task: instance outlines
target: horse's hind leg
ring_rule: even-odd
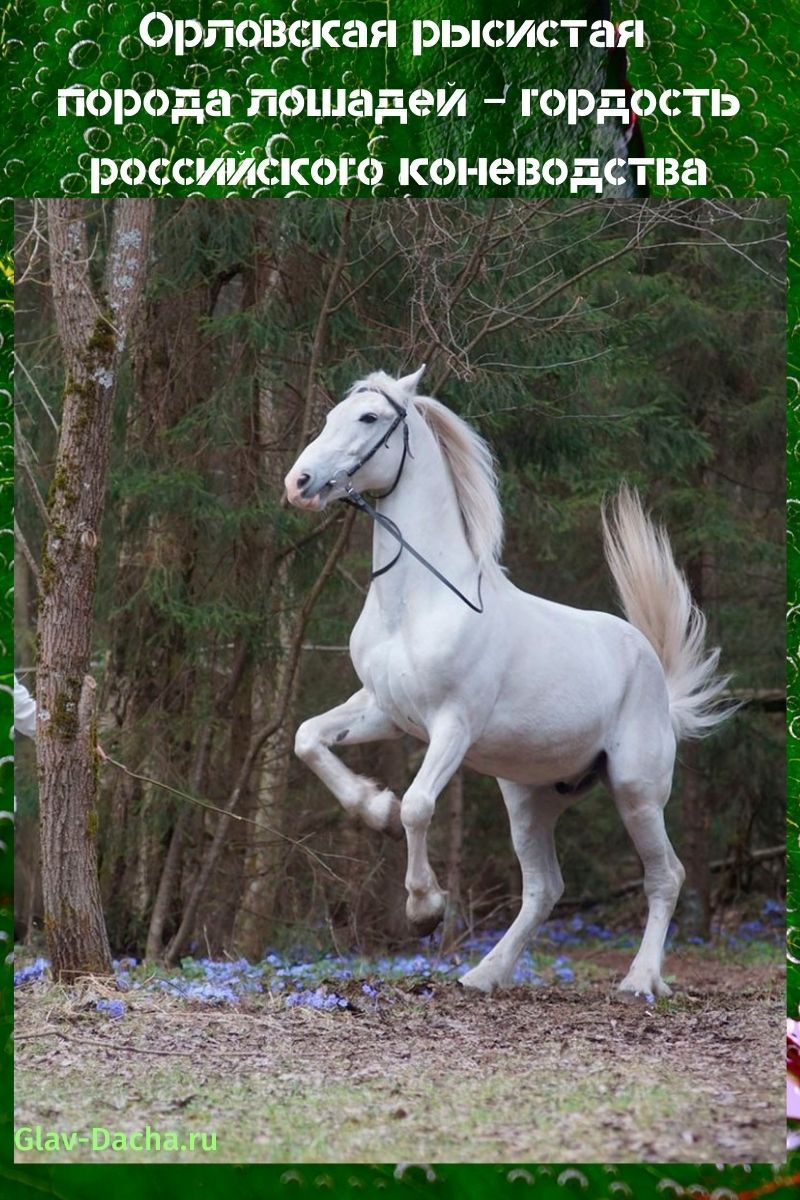
[[[684,877],[684,870],[669,841],[664,824],[664,809],[670,794],[674,753],[674,748],[664,752],[656,769],[651,755],[647,763],[641,761],[639,748],[626,755],[609,756],[608,765],[609,782],[616,805],[642,862],[644,871],[644,889],[648,902],[648,917],[641,945],[628,973],[619,986],[621,991],[643,995],[669,995],[671,990],[661,977],[664,942]]]
[[[563,892],[563,881],[556,854],[554,835],[556,822],[571,801],[550,791],[538,792],[533,788],[502,780],[498,780],[509,815],[513,844],[519,860],[522,874],[522,899],[520,911],[509,929],[484,959],[460,979],[461,985],[488,992],[511,983],[515,966],[519,957],[540,925],[545,921]]]
[[[348,813],[359,817],[369,826],[398,838],[403,837],[403,827],[400,820],[400,802],[391,791],[381,788],[373,781],[356,774],[331,752],[330,745],[344,746],[401,737],[403,733],[379,707],[369,692],[364,688],[342,704],[302,723],[297,732],[294,751],[324,782]]]

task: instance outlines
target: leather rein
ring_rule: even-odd
[[[346,474],[344,485],[347,493],[341,500],[365,513],[373,522],[386,530],[398,543],[398,551],[390,562],[372,572],[372,580],[393,569],[405,549],[435,577],[476,613],[482,614],[484,609],[481,591],[482,575],[478,576],[478,603],[476,604],[466,596],[431,563],[407,541],[396,523],[376,509],[365,496],[353,487],[350,480],[377,452],[383,446],[388,447],[390,438],[402,423],[403,430],[403,451],[397,474],[389,489],[373,498],[380,501],[394,492],[400,482],[407,458],[410,454],[407,418],[407,410],[380,389],[370,388],[369,390],[378,392],[395,410],[396,415],[388,430]],[[340,477],[335,477],[330,484],[341,482]]]

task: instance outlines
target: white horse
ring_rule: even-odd
[[[522,870],[522,908],[505,935],[461,983],[485,991],[509,984],[523,949],[564,891],[553,841],[559,815],[598,779],[609,789],[643,864],[648,916],[642,944],[620,989],[634,994],[670,994],[661,974],[664,940],[685,874],[665,832],[663,811],[670,794],[677,739],[702,736],[729,714],[718,700],[728,680],[715,674],[719,652],[704,650],[705,621],[674,561],[667,535],[649,521],[636,494],[623,486],[603,521],[606,557],[628,619],[569,607],[523,593],[509,581],[499,564],[503,527],[491,451],[474,430],[437,400],[415,395],[424,367],[399,381],[380,371],[355,384],[345,399],[330,411],[321,434],[305,448],[285,479],[288,500],[311,511],[365,491],[378,494],[373,544],[374,578],[350,640],[351,659],[363,686],[346,702],[301,724],[295,752],[324,781],[346,810],[376,829],[407,838],[407,916],[418,934],[430,933],[442,918],[445,898],[428,860],[427,833],[437,798],[461,764],[497,778],[509,815],[512,839]],[[422,765],[402,800],[346,767],[330,748],[407,735],[428,743]]]

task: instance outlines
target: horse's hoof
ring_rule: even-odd
[[[489,975],[480,971],[480,965],[467,972],[458,979],[458,984],[462,987],[469,993],[474,995],[479,994],[489,995],[497,985],[496,981]]]
[[[441,922],[442,918],[440,915],[434,915],[419,920],[409,921],[410,925],[413,932],[416,937],[426,937],[433,933]]]
[[[652,1004],[659,997],[668,997],[672,995],[672,989],[660,977],[649,980],[644,980],[627,977],[619,984],[618,993],[621,999],[631,1002],[642,1002]]]

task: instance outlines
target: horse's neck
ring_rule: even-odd
[[[408,543],[455,584],[472,592],[477,584],[477,566],[467,540],[452,478],[442,453],[431,431],[420,422],[412,435],[409,453],[397,489],[379,503],[380,512],[396,524]],[[389,610],[406,609],[417,601],[428,604],[447,593],[445,586],[405,551],[388,572],[373,581],[381,607]],[[376,523],[373,538],[373,570],[379,570],[394,558],[399,548],[397,540]]]

